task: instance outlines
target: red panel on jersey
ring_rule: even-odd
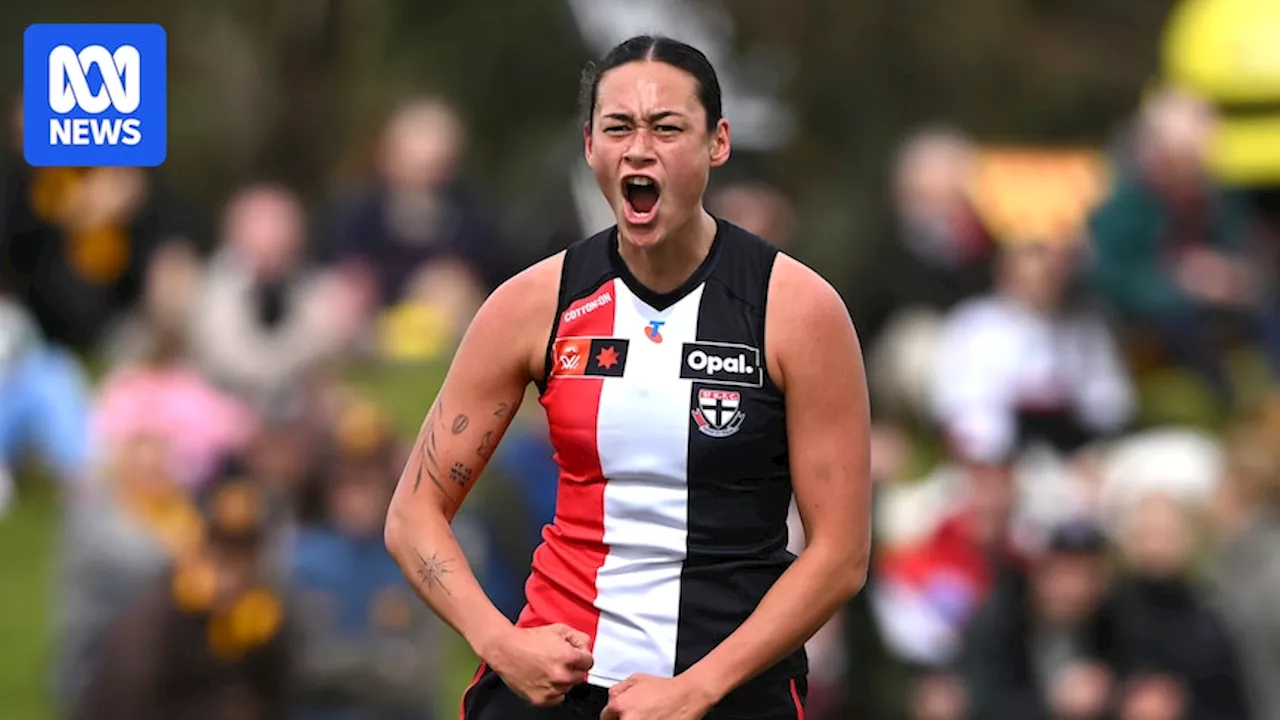
[[[563,338],[608,337],[614,333],[614,293],[612,279],[591,295],[570,305],[560,319],[547,388],[540,401],[547,411],[549,430],[560,472],[554,523],[543,528],[543,543],[534,553],[531,575],[526,585],[527,604],[517,624],[525,628],[560,622],[590,635],[594,644],[599,615],[594,606],[597,573],[609,552],[604,543],[604,479],[597,447],[597,426],[603,377],[583,376],[591,340],[559,340]]]

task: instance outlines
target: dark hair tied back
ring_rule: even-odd
[[[696,80],[698,97],[706,112],[708,131],[712,131],[722,117],[722,101],[721,90],[715,70],[708,59],[702,52],[690,45],[667,37],[643,35],[630,38],[615,46],[598,62],[589,62],[582,74],[580,103],[585,122],[590,129],[592,125],[599,84],[602,77],[608,71],[631,62],[642,61],[661,62],[684,71]]]

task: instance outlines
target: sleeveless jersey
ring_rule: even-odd
[[[606,688],[637,672],[669,677],[684,671],[718,645],[745,620],[795,557],[785,549],[791,489],[783,394],[772,382],[765,360],[765,313],[769,281],[777,250],[761,239],[721,220],[708,257],[685,285],[666,295],[649,291],[632,276],[618,255],[616,227],[574,244],[564,256],[557,316],[547,348],[547,378],[539,386],[560,473],[555,516],[534,556],[520,626],[561,622],[591,635],[594,664],[587,682]],[[807,672],[805,655],[801,649],[752,681],[762,683]]]

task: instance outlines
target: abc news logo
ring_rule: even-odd
[[[23,34],[23,157],[32,167],[157,167],[166,160],[168,131],[167,104],[167,33],[159,24],[34,23]]]
[[[681,378],[708,383],[758,388],[763,386],[763,369],[758,348],[746,345],[727,343],[684,343],[682,353]]]
[[[141,55],[136,47],[122,44],[112,53],[101,45],[90,45],[77,52],[68,45],[59,45],[49,52],[49,107],[56,114],[65,116],[76,112],[97,116],[111,109],[122,116],[136,112],[141,104]],[[139,118],[105,117],[54,117],[49,120],[50,145],[116,145],[135,146],[142,141],[142,122]],[[91,90],[88,75],[95,67],[101,76],[101,86],[96,93]]]

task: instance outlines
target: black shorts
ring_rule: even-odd
[[[604,688],[584,684],[574,688],[560,705],[550,708],[534,707],[510,690],[496,673],[482,663],[472,683],[463,694],[461,720],[598,720],[608,701],[608,691]],[[706,720],[803,720],[807,686],[806,676],[772,680],[761,678],[751,682],[729,695],[706,716]]]

